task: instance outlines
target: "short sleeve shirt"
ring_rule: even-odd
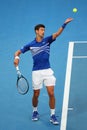
[[[33,70],[32,68],[33,71],[38,70],[46,69],[50,68],[49,55],[50,57],[50,46],[53,41],[55,41],[55,39],[52,39],[52,35],[44,38],[43,38],[41,42],[37,42],[35,38],[32,42],[31,42],[27,44],[20,49],[22,53],[24,53],[30,50],[32,54],[33,62]]]

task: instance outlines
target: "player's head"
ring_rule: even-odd
[[[39,25],[36,25],[34,29],[37,36],[39,36],[43,38],[44,36],[45,29],[45,25],[41,24],[37,24]]]

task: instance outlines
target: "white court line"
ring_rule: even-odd
[[[87,44],[87,41],[71,41],[68,43],[75,43],[77,44],[82,43],[80,44],[85,43]]]
[[[74,42],[70,42],[69,44],[68,55],[67,65],[66,72],[65,84],[64,91],[63,103],[62,112],[61,123],[60,130],[66,130],[67,119],[68,107],[69,97],[70,83],[71,75],[72,61],[73,54]]]
[[[87,56],[73,56],[73,58],[78,58],[76,59],[81,58],[87,58]]]
[[[69,111],[73,111],[75,109],[73,107],[69,107],[68,110]]]

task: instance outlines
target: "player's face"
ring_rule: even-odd
[[[40,26],[39,30],[36,31],[36,33],[39,37],[43,38],[44,36],[45,28],[41,27]]]

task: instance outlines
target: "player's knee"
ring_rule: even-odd
[[[38,91],[34,91],[34,97],[37,98],[39,97],[39,93],[41,92]]]
[[[49,97],[54,97],[54,91],[50,91],[49,93]]]

